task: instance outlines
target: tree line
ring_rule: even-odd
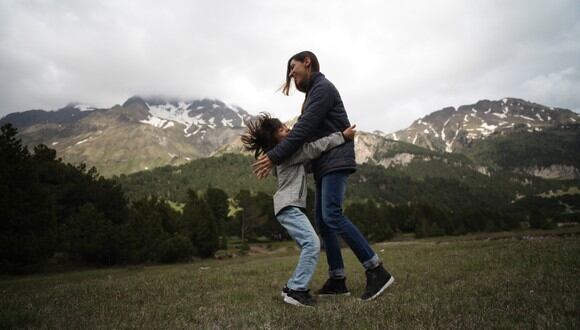
[[[193,257],[211,257],[218,251],[234,244],[244,252],[248,242],[290,239],[275,219],[271,193],[246,189],[228,190],[208,185],[199,190],[178,188],[180,202],[184,206],[179,211],[166,200],[169,188],[160,181],[158,189],[149,188],[128,199],[123,181],[118,178],[107,179],[99,175],[96,169],[68,164],[56,157],[56,151],[43,145],[36,145],[31,152],[17,137],[17,130],[8,123],[0,129],[0,272],[25,272],[38,270],[50,260],[64,263],[102,265],[188,261]],[[416,237],[462,234],[472,232],[507,230],[530,226],[534,228],[553,228],[558,221],[573,221],[580,210],[580,195],[565,195],[558,198],[544,198],[532,195],[513,202],[505,202],[506,197],[515,193],[511,187],[494,186],[485,178],[478,177],[467,179],[424,177],[421,182],[397,172],[387,176],[378,166],[363,165],[351,178],[345,212],[370,241],[388,240],[398,233],[414,233]],[[314,224],[314,192],[311,186],[308,190],[308,216]],[[231,156],[221,160],[233,168],[241,166],[238,158]],[[247,160],[242,158],[243,171],[248,171]],[[172,189],[177,189],[175,182],[168,180]],[[466,184],[470,179],[477,184]]]
[[[189,259],[193,256],[205,257],[212,256],[217,249],[227,247],[224,233],[229,204],[227,195],[223,190],[210,188],[202,192],[189,190],[183,213],[174,210],[167,201],[152,196],[128,202],[119,182],[100,176],[94,167],[88,168],[83,164],[77,166],[63,163],[54,150],[42,145],[35,146],[31,152],[17,137],[17,130],[8,123],[0,129],[0,271],[5,272],[26,272],[38,270],[51,258],[58,258],[66,262],[105,265],[150,262],[172,262]]]

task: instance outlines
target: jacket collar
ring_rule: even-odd
[[[306,93],[306,95],[309,93],[312,87],[316,82],[326,76],[320,72],[314,72],[311,77],[309,83]]]

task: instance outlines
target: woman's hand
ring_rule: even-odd
[[[356,132],[356,124],[349,127],[342,132],[343,135],[346,141],[350,141],[354,139]]]
[[[252,165],[253,169],[253,173],[260,179],[267,177],[270,171],[274,164],[273,163],[267,155],[268,154],[264,154],[260,156],[259,156],[257,161],[253,164]]]

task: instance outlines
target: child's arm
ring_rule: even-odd
[[[353,139],[356,133],[356,125],[354,125],[341,132],[336,132],[313,142],[303,144],[301,148],[293,155],[289,159],[282,164],[286,165],[291,165],[318,158],[322,153]]]

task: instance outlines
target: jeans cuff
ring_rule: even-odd
[[[368,269],[372,269],[375,268],[381,264],[381,261],[378,255],[376,254],[374,254],[370,259],[364,262],[363,263],[364,268],[368,270]]]
[[[344,278],[346,277],[345,270],[343,269],[335,269],[333,270],[329,270],[329,277],[332,278]]]
[[[294,291],[307,291],[308,289],[309,288],[304,288],[296,286],[290,283],[290,282],[291,281],[287,282],[286,287]]]

